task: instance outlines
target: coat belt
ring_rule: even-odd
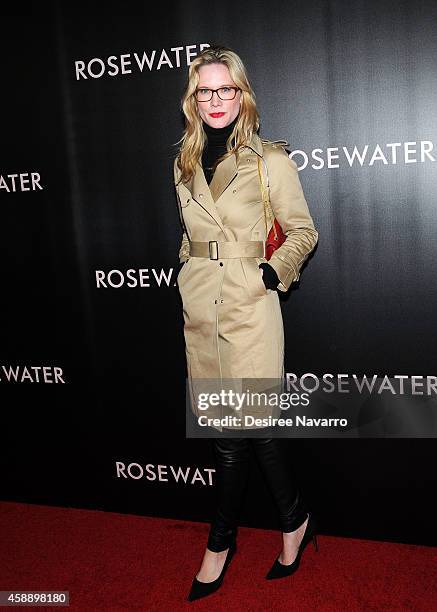
[[[265,257],[265,241],[212,241],[189,241],[190,252],[190,256],[197,257],[203,257],[212,259],[233,258],[246,258]]]

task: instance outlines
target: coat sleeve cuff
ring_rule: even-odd
[[[293,267],[291,267],[289,262],[284,261],[273,253],[269,261],[268,260],[269,265],[273,267],[276,272],[280,282],[276,288],[282,292],[287,292],[292,282],[299,280],[300,273],[295,271]]]

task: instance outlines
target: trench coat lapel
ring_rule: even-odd
[[[210,192],[214,202],[216,202],[228,186],[234,179],[237,174],[237,167],[235,155],[232,155],[221,162],[217,167],[209,186]]]
[[[207,181],[200,160],[196,165],[196,171],[194,175],[187,185],[193,199],[205,209],[214,219],[226,234],[217,206],[217,202],[238,174],[238,171],[235,154],[220,162],[209,185]],[[263,153],[261,140],[259,136],[254,133],[250,142],[247,146],[262,157]]]
[[[194,175],[187,185],[193,199],[195,201],[208,212],[224,232],[223,223],[212,195],[201,165],[198,161],[196,165],[196,170]]]

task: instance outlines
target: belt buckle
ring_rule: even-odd
[[[214,260],[218,260],[218,242],[216,241],[209,241],[209,258]],[[214,242],[215,244],[215,257],[212,256],[211,251],[211,246]]]

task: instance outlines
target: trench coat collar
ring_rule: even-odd
[[[225,229],[217,207],[217,202],[221,196],[230,185],[237,175],[237,166],[235,154],[220,162],[209,185],[207,181],[200,160],[196,165],[196,172],[187,186],[191,193],[192,198],[202,206],[215,220],[226,235]],[[261,138],[254,132],[251,139],[246,146],[259,156],[263,157],[263,148]]]
[[[246,146],[253,150],[256,153],[261,157],[263,157],[263,148],[262,141],[260,137],[257,133],[254,132],[252,136],[251,140]]]

